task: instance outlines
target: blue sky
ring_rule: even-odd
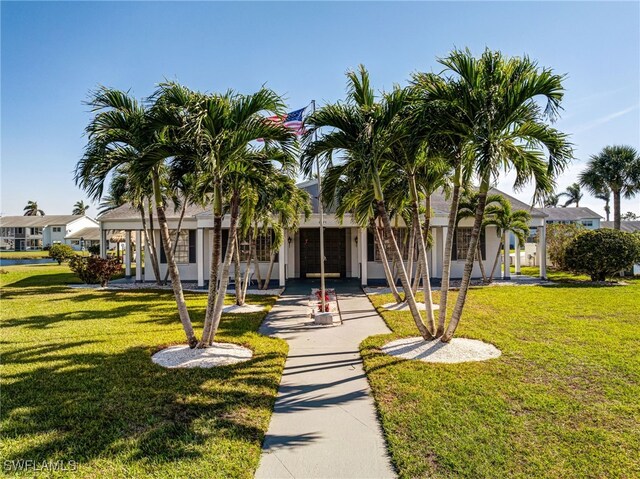
[[[640,2],[518,2],[328,3],[116,2],[1,2],[1,214],[21,214],[26,201],[34,199],[47,214],[69,214],[75,202],[86,197],[73,183],[72,173],[85,145],[83,130],[91,116],[84,104],[88,91],[100,84],[130,90],[138,97],[148,96],[163,78],[177,80],[194,89],[220,91],[230,88],[249,93],[266,84],[285,96],[294,110],[316,99],[319,103],[341,99],[345,88],[344,72],[362,63],[369,68],[376,88],[390,88],[394,83],[405,84],[413,71],[440,71],[435,58],[444,56],[454,47],[468,47],[477,54],[487,47],[512,55],[528,54],[542,65],[568,75],[564,116],[555,126],[572,135],[577,159],[559,181],[559,190],[573,182],[589,156],[609,144],[627,144],[640,148]],[[586,196],[582,203],[603,214],[603,202]],[[623,211],[640,212],[640,198],[623,202]],[[498,187],[511,193],[512,177],[503,176]],[[526,202],[531,196],[530,189],[515,194]],[[97,213],[95,204],[88,213]]]

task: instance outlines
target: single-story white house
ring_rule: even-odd
[[[385,284],[385,277],[383,267],[371,232],[355,223],[349,214],[341,222],[330,209],[324,214],[325,242],[325,271],[331,277],[358,278],[362,285]],[[316,179],[297,185],[309,193],[312,200],[313,213],[307,220],[302,222],[298,230],[285,233],[285,240],[279,250],[272,274],[273,282],[283,287],[288,279],[317,277],[320,270],[319,239],[320,218],[317,199],[318,191]],[[209,277],[213,234],[213,216],[211,210],[192,205],[186,209],[176,255],[182,280],[197,282],[199,287],[204,287]],[[127,277],[131,275],[133,257],[136,265],[135,272],[137,281],[155,281],[148,253],[144,255],[144,266],[142,262],[142,225],[139,211],[125,204],[99,217],[101,245],[101,253],[105,257],[109,232],[113,230],[125,230],[125,264]],[[441,194],[433,194],[432,199],[433,214],[430,225],[433,241],[429,254],[431,277],[436,280],[441,277],[443,264],[443,247],[447,232],[449,201]],[[541,277],[546,277],[545,213],[495,189],[490,192],[500,194],[511,202],[514,209],[526,209],[532,213],[531,226],[540,230],[539,264]],[[473,219],[465,219],[459,224],[454,242],[451,278],[458,278],[462,276]],[[487,227],[480,239],[486,263],[492,263],[500,243],[495,227]],[[269,262],[271,236],[259,237],[257,247],[261,276],[265,278]],[[166,212],[172,235],[177,227],[179,212],[170,207]],[[226,244],[229,219],[227,215],[223,220],[223,250]],[[399,237],[404,239],[406,230],[402,221],[393,219],[399,230]],[[508,253],[503,260],[506,264],[506,278],[510,276],[510,261]],[[156,222],[154,233],[156,244],[162,244]],[[161,276],[166,272],[166,261],[161,253]],[[472,273],[474,277],[481,277],[477,262]],[[516,273],[519,274],[520,262],[516,254]],[[132,242],[135,243],[136,255],[132,254]],[[404,256],[408,257],[408,247]]]
[[[29,250],[35,250],[58,243],[70,244],[75,249],[80,249],[80,244],[75,244],[71,238],[78,231],[88,228],[99,228],[99,223],[90,217],[82,215],[46,215],[42,216],[8,216],[0,217],[0,249],[20,251]]]
[[[546,219],[546,224],[579,224],[589,229],[600,229],[600,222],[604,218],[587,207],[547,207],[545,208],[539,208],[539,210],[548,215]]]

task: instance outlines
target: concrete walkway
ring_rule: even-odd
[[[289,352],[268,432],[264,442],[262,456],[255,478],[393,478],[395,474],[391,466],[358,349],[359,343],[368,336],[390,332],[360,289],[351,288],[341,294],[340,288],[336,288],[344,325],[331,327],[313,327],[309,314],[308,296],[298,295],[282,295],[263,325],[261,332],[285,339],[289,344]]]

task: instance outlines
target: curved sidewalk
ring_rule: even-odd
[[[353,288],[343,293],[337,288],[343,325],[331,327],[314,327],[309,316],[308,296],[286,294],[280,298],[263,324],[260,332],[286,339],[289,345],[289,352],[268,432],[264,442],[260,465],[255,478],[396,478],[390,462],[358,348],[361,341],[371,335],[388,333],[388,329],[363,292]]]

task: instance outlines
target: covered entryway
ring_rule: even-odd
[[[340,228],[324,228],[325,269],[326,277],[333,278],[344,278],[346,275],[346,229]],[[319,229],[313,228],[300,228],[300,278],[318,278],[320,274],[320,233]]]

